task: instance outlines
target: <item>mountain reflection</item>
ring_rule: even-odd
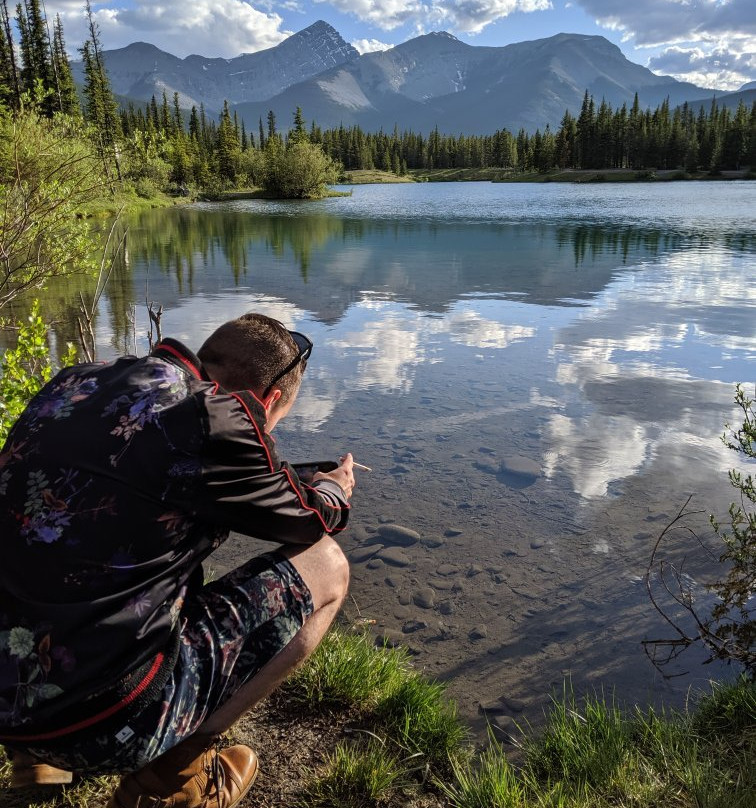
[[[164,306],[163,332],[196,347],[221,322],[253,308],[313,334],[318,353],[286,428],[312,433],[322,429],[362,392],[391,397],[392,408],[423,408],[444,390],[454,391],[444,409],[412,427],[421,435],[439,435],[476,424],[504,442],[513,422],[522,433],[539,436],[536,451],[549,484],[565,484],[584,501],[605,497],[619,485],[661,464],[675,474],[687,464],[686,479],[730,461],[716,441],[731,399],[732,382],[744,380],[756,340],[752,257],[756,236],[732,228],[706,233],[690,227],[660,229],[590,221],[481,221],[404,216],[400,209],[395,218],[336,215],[302,204],[261,207],[242,203],[147,211],[128,219],[127,252],[117,261],[100,305],[96,327],[100,358],[146,349],[146,300]],[[78,276],[57,282],[41,294],[55,344],[74,341],[80,293],[92,295],[96,279]],[[382,421],[384,404],[364,417]]]

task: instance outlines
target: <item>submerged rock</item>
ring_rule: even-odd
[[[505,481],[515,486],[524,487],[532,484],[541,476],[542,470],[540,464],[529,458],[519,455],[514,455],[504,458],[501,462],[499,471]]]
[[[387,564],[398,567],[407,567],[412,563],[411,559],[400,549],[396,547],[384,547],[377,557]]]
[[[412,529],[396,524],[381,524],[377,530],[377,535],[381,537],[385,542],[398,546],[407,547],[411,546],[420,540],[420,534]]]

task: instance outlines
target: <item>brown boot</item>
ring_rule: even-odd
[[[9,751],[9,756],[12,762],[10,788],[17,789],[40,786],[71,784],[73,777],[72,772],[57,768],[42,762],[26,752],[14,751]]]
[[[251,787],[258,773],[258,762],[256,754],[246,746],[238,745],[218,751],[213,737],[195,735],[177,745],[141,769],[123,777],[106,808],[232,808],[238,804]]]

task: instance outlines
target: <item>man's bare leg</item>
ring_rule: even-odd
[[[197,733],[203,735],[216,735],[225,731],[243,714],[273,691],[300,664],[315,650],[335,618],[347,593],[349,578],[348,562],[336,542],[329,537],[324,537],[314,545],[302,547],[289,545],[281,551],[287,556],[310,590],[313,600],[314,610],[294,639],[199,727]]]

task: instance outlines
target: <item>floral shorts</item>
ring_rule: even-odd
[[[88,737],[63,750],[29,748],[29,752],[51,764],[78,773],[122,773],[137,770],[195,732],[202,723],[295,637],[313,610],[311,592],[288,559],[277,553],[268,553],[255,558],[218,580],[204,586],[199,595],[186,603],[182,611],[183,626],[178,659],[172,674],[159,697],[126,723],[122,729]]]

